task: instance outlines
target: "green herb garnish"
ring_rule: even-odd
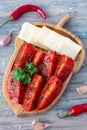
[[[37,72],[37,68],[35,67],[36,66],[31,63],[29,65],[28,62],[26,62],[25,69],[26,72],[30,72],[30,74],[35,74],[33,73]]]
[[[23,69],[19,68],[15,70],[14,71],[13,75],[15,79],[15,80],[19,81],[20,79],[20,81],[23,80],[24,76],[25,78],[25,71]]]
[[[22,84],[26,84],[25,85],[30,83],[32,74],[35,74],[33,73],[37,72],[37,68],[31,63],[26,62],[25,67],[24,69],[20,68],[19,68],[15,70],[14,71],[13,75],[14,79],[18,81],[22,81],[24,83]]]

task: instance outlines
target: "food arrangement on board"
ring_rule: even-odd
[[[5,73],[3,83],[3,94],[7,101],[14,111],[16,115],[22,116],[23,115],[32,115],[46,112],[47,111],[53,107],[58,101],[62,95],[69,82],[69,81],[74,73],[78,72],[83,63],[85,55],[85,51],[84,46],[80,39],[73,34],[67,30],[63,28],[63,26],[71,17],[70,15],[66,15],[57,25],[52,24],[43,22],[37,22],[32,24],[27,22],[24,23],[16,39],[15,44],[15,50],[10,60]],[[32,5],[33,7],[31,10],[27,10],[24,12],[31,11],[37,11],[44,19],[47,17],[41,8],[39,13],[36,6]],[[21,14],[19,10],[22,10],[24,7],[18,8],[19,14],[14,20],[18,19],[18,18]],[[17,11],[17,9],[12,15],[14,15]],[[11,16],[11,21],[13,20]],[[9,22],[9,20],[5,23]],[[40,12],[42,11],[43,13]]]

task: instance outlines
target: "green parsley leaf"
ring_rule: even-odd
[[[25,68],[26,71],[32,73],[30,74],[35,74],[33,73],[37,72],[37,67],[31,63],[27,64],[29,63],[27,62],[26,61]]]
[[[19,81],[23,81],[22,80],[25,75],[25,73],[23,69],[19,68],[15,70],[14,69],[13,78],[14,76],[15,80]]]
[[[25,67],[24,69],[20,68],[18,68],[15,70],[14,71],[13,75],[14,79],[18,81],[22,81],[24,83],[22,84],[26,84],[25,85],[30,83],[32,74],[35,74],[33,73],[37,72],[37,70],[36,66],[35,66],[31,63],[26,62]],[[29,76],[29,74],[30,74],[30,75]]]
[[[15,80],[20,81],[24,82],[23,83],[24,85],[25,83],[25,85],[30,83],[31,79],[29,75],[25,73],[27,72],[24,71],[24,69],[19,68],[15,70],[14,71],[13,76]]]
[[[31,78],[27,73],[23,79],[23,84],[25,85],[30,83],[31,79]]]

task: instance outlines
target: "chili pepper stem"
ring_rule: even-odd
[[[60,116],[58,112],[57,115],[60,119],[68,117],[72,115],[70,111],[66,112],[67,113],[63,116]]]
[[[11,16],[7,19],[8,20],[4,22],[0,27],[1,28],[8,23],[8,22],[13,21],[13,17]]]

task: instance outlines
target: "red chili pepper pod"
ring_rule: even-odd
[[[12,12],[12,14],[8,17],[7,21],[0,26],[0,28],[6,24],[11,21],[15,21],[16,20],[23,14],[27,12],[32,12],[33,11],[38,13],[43,17],[41,18],[46,19],[46,15],[44,11],[39,7],[35,5],[30,4],[26,4],[26,5],[21,6]]]
[[[78,105],[71,107],[68,112],[65,113],[64,116],[60,116],[58,112],[57,115],[59,118],[64,118],[70,116],[76,116],[84,112],[87,112],[87,104],[78,104]]]

